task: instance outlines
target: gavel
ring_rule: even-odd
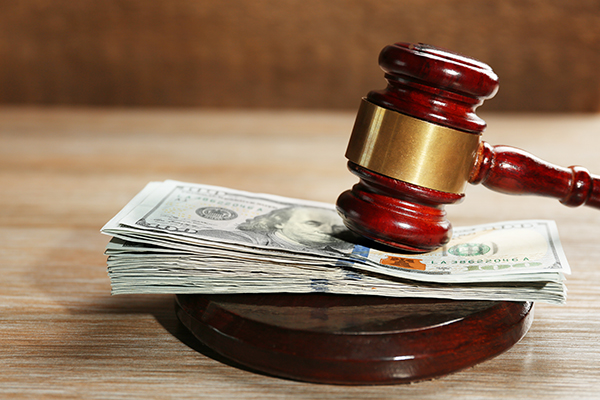
[[[562,204],[573,207],[583,205],[600,208],[600,179],[581,166],[561,167],[548,163],[520,149],[508,146],[493,146],[479,139],[487,124],[474,111],[487,99],[492,98],[498,90],[498,77],[488,65],[473,59],[432,46],[423,44],[396,43],[385,47],[380,54],[379,63],[387,81],[387,87],[379,91],[371,91],[362,100],[346,152],[349,170],[359,178],[359,182],[339,196],[336,207],[346,226],[352,231],[367,238],[403,251],[424,252],[440,248],[451,239],[452,227],[446,216],[444,205],[458,203],[463,199],[466,183],[480,184],[506,194],[531,194],[558,198]]]

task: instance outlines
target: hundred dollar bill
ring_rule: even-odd
[[[507,282],[562,282],[570,269],[560,243],[555,222],[547,220],[513,221],[455,229],[452,240],[441,249],[426,254],[406,254],[385,248],[356,236],[346,229],[333,205],[211,186],[173,181],[148,184],[123,210],[102,228],[102,232],[129,243],[136,242],[167,249],[171,248],[189,251],[196,254],[221,255],[231,260],[242,259],[260,263],[266,259],[279,259],[297,265],[342,266],[380,275],[430,283]]]

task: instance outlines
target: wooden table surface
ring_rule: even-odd
[[[346,170],[343,156],[354,116],[350,113],[302,112],[241,112],[185,110],[132,110],[0,108],[0,398],[244,398],[267,399],[294,398],[372,398],[466,399],[511,398],[599,398],[600,389],[600,210],[564,207],[555,200],[501,195],[478,186],[468,186],[465,202],[447,209],[454,226],[514,219],[539,218],[556,220],[573,273],[568,280],[569,298],[566,306],[536,304],[534,324],[525,338],[506,353],[467,370],[440,379],[408,385],[358,387],[309,384],[271,377],[232,367],[201,346],[177,323],[173,295],[141,295],[111,296],[103,249],[108,240],[98,229],[150,180],[173,179],[330,202],[356,181]],[[600,115],[483,115],[489,126],[483,137],[491,144],[513,144],[559,165],[581,164],[600,174]]]

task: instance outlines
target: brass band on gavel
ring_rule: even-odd
[[[376,105],[363,98],[359,109],[346,154],[348,160],[374,172],[412,184],[440,191],[462,194],[474,164],[480,140],[480,134],[468,133],[420,120]]]

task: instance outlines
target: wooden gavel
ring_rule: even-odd
[[[489,66],[476,60],[424,44],[397,43],[383,48],[378,61],[388,83],[384,90],[370,92],[362,101],[347,149],[348,169],[361,179],[352,189],[342,193],[337,200],[338,211],[349,229],[365,237],[405,251],[424,252],[439,248],[449,241],[452,228],[444,210],[445,205],[462,201],[466,182],[483,185],[497,191],[510,194],[532,194],[557,198],[567,206],[585,205],[600,208],[600,177],[591,175],[585,168],[577,166],[566,168],[553,165],[519,149],[507,146],[492,146],[479,139],[487,124],[475,114],[475,109],[498,92],[498,78]]]

